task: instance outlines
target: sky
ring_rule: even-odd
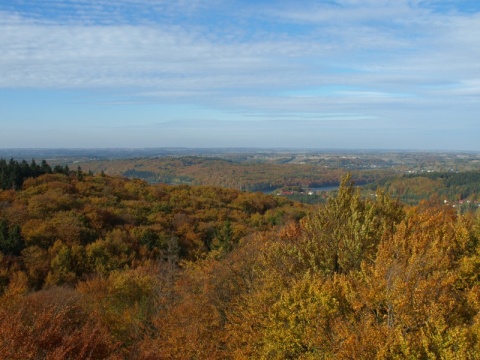
[[[0,0],[0,148],[140,148],[163,147],[258,147],[273,148],[455,150],[480,151],[480,0],[275,0]]]

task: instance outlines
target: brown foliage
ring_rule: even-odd
[[[79,296],[73,290],[54,288],[16,299],[16,303],[9,306],[0,308],[0,359],[49,359],[53,360],[68,359],[122,359],[118,342],[113,339],[102,324],[96,320],[94,313],[86,314],[79,304]]]
[[[44,220],[32,215],[21,221],[27,245],[20,257],[5,257],[0,260],[5,290],[0,307],[0,358],[25,359],[88,359],[101,358],[156,359],[384,359],[477,358],[480,350],[480,218],[458,215],[446,208],[426,204],[406,209],[379,191],[375,200],[362,198],[346,177],[336,197],[298,223],[287,216],[290,204],[282,204],[275,198],[209,188],[150,186],[144,182],[86,176],[83,185],[74,184],[77,208],[47,213]],[[12,222],[10,209],[28,204],[30,194],[10,199],[1,211],[3,217]],[[34,197],[49,190],[45,180],[25,184]],[[279,218],[288,223],[281,228],[270,226]],[[98,235],[93,239],[84,236],[86,228]],[[75,289],[50,287],[65,284],[76,284]],[[31,294],[29,288],[41,288],[45,283],[48,288]]]

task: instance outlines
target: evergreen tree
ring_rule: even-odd
[[[45,174],[49,174],[52,173],[52,169],[48,163],[47,164],[46,160],[42,160],[41,165],[42,172]]]
[[[0,188],[4,190],[7,189],[15,189],[17,190],[21,188],[25,179],[30,178],[34,178],[46,174],[52,173],[52,169],[48,163],[44,159],[39,166],[33,158],[30,164],[27,161],[23,160],[19,162],[11,158],[8,163],[4,158],[0,158]],[[63,167],[58,165],[53,170],[54,173],[69,174],[69,170],[68,166]]]
[[[7,223],[4,219],[0,220],[0,251],[4,252],[5,254],[5,250],[7,246],[8,232],[8,228]]]
[[[20,228],[17,224],[11,227],[10,228],[5,220],[0,220],[0,251],[7,255],[14,255],[19,256],[24,247],[23,239],[21,238]]]

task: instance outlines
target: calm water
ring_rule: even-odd
[[[315,193],[315,192],[322,191],[332,191],[337,190],[339,189],[339,185],[331,185],[329,186],[313,187],[305,189],[304,190],[305,192],[312,191]],[[266,194],[272,194],[274,190],[277,190],[273,188],[271,189],[263,190],[262,192]]]

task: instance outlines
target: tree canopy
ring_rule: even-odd
[[[338,193],[324,204],[315,207],[293,203],[285,198],[211,187],[150,185],[143,181],[100,175],[51,173],[25,180],[21,189],[0,191],[0,357],[15,359],[319,359],[449,359],[453,358],[476,359],[480,351],[480,217],[472,213],[461,215],[449,207],[426,201],[417,206],[406,206],[378,190],[375,197],[362,197],[349,175],[343,178]]]

